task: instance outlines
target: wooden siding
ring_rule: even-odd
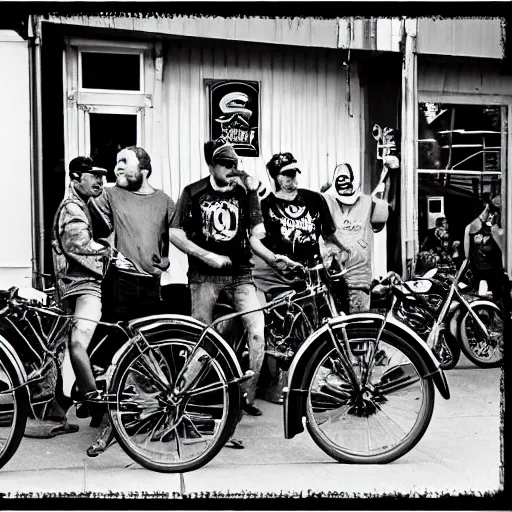
[[[339,26],[338,35],[338,46],[341,48],[363,50],[390,51],[395,52],[400,51],[400,44],[402,21],[400,18],[360,18],[351,17],[338,19]]]
[[[490,62],[472,60],[443,62],[420,57],[418,68],[418,90],[437,92],[442,101],[447,101],[447,96],[465,94],[473,95],[476,99],[480,95],[496,95],[498,98],[512,94],[512,76],[501,74],[499,68]]]
[[[191,37],[196,37],[229,40],[239,40],[272,44],[336,48],[338,41],[338,24],[337,19],[290,18],[279,18],[273,19],[257,17],[246,18],[240,17],[227,18],[211,16],[198,17],[188,16],[151,17],[109,16],[72,16],[50,15],[42,18],[53,23],[91,27]]]
[[[0,289],[7,289],[12,286],[23,287],[31,287],[32,267],[31,170],[31,149],[29,71],[29,44],[13,31],[0,30],[0,69],[6,70],[5,79],[0,81],[0,148],[2,155],[2,169],[0,173],[0,238],[2,242],[2,249],[0,253]]]
[[[205,79],[229,79],[256,80],[260,82],[260,156],[256,158],[243,158],[242,162],[246,170],[264,181],[268,180],[265,164],[276,152],[291,151],[298,160],[303,172],[300,177],[300,185],[316,190],[330,178],[337,163],[346,161],[352,164],[355,174],[359,176],[362,158],[360,88],[356,66],[352,65],[351,82],[351,117],[348,111],[345,69],[336,53],[323,50],[266,49],[262,51],[235,46],[230,47],[174,45],[167,54],[163,82],[164,128],[166,144],[162,147],[163,154],[161,163],[163,188],[175,199],[184,186],[206,175],[208,171],[203,158],[203,142],[209,138],[208,107]]]
[[[499,59],[503,57],[503,50],[501,42],[503,27],[501,18],[460,18],[452,19],[418,18],[418,29],[417,52],[421,54],[431,54],[473,57],[495,58]]]

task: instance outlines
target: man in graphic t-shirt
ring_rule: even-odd
[[[264,231],[257,193],[258,183],[247,175],[237,171],[238,157],[232,146],[222,138],[206,143],[204,148],[205,158],[211,175],[185,187],[179,199],[171,225],[170,236],[171,243],[188,255],[189,265],[188,277],[191,295],[192,316],[207,324],[212,323],[213,309],[220,292],[224,291],[233,302],[234,308],[238,311],[259,308],[259,303],[252,277],[251,248],[257,252],[262,248],[259,238]],[[247,397],[243,407],[246,413],[257,416],[262,412],[253,404],[256,386],[264,355],[264,318],[262,310],[241,317],[248,336],[250,370],[254,370],[254,376],[246,383]]]
[[[274,155],[267,165],[268,171],[275,184],[276,193],[272,193],[262,200],[261,207],[266,234],[262,242],[265,248],[261,257],[255,256],[255,266],[253,274],[257,288],[262,291],[273,295],[286,289],[299,287],[304,279],[293,270],[298,266],[313,266],[320,259],[319,237],[328,238],[336,231],[324,199],[319,193],[298,187],[297,174],[301,173],[298,162],[291,153],[280,153]]]

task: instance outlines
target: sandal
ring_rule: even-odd
[[[95,457],[104,452],[113,443],[114,439],[113,429],[110,424],[104,428],[100,434],[99,438],[91,445],[87,448],[86,453],[89,457]]]
[[[233,438],[230,438],[225,445],[225,447],[236,449],[244,449],[245,447],[242,440],[238,440]]]
[[[71,424],[66,422],[57,422],[45,420],[41,421],[28,418],[25,431],[24,436],[30,438],[52,438],[58,435],[71,433],[75,433],[79,431],[79,426],[75,424]]]

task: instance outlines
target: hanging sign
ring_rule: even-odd
[[[259,82],[251,81],[240,81],[220,80],[218,81],[209,81],[210,136],[214,139],[223,136],[233,145],[238,155],[244,157],[259,157]]]

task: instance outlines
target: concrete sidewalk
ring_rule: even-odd
[[[116,443],[98,458],[86,457],[85,449],[94,440],[96,431],[88,426],[88,421],[70,417],[70,421],[81,425],[78,433],[58,436],[52,439],[34,439],[24,438],[16,455],[0,472],[0,491],[6,492],[54,492],[58,493],[119,492],[128,497],[145,492],[185,493],[247,491],[268,493],[322,491],[336,491],[350,494],[369,493],[451,493],[498,491],[500,487],[500,369],[480,370],[463,359],[456,369],[446,373],[453,399],[445,401],[436,392],[436,405],[430,426],[417,447],[400,459],[389,465],[339,465],[317,447],[306,432],[286,441],[283,435],[281,406],[261,401],[257,404],[264,410],[261,417],[244,417],[236,432],[236,437],[243,439],[246,446],[244,450],[223,448],[218,456],[204,468],[182,475],[151,472],[134,463]]]

